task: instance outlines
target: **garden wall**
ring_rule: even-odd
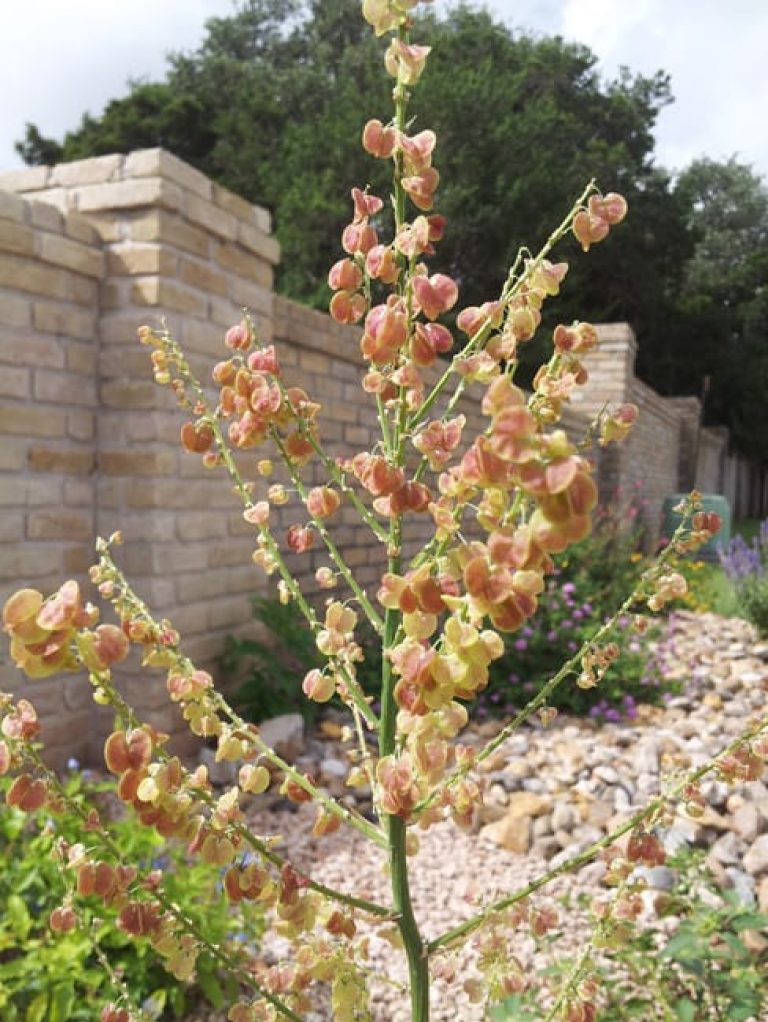
[[[262,337],[276,340],[287,377],[323,404],[322,431],[332,455],[370,447],[374,437],[374,412],[359,385],[359,332],[274,294],[272,272],[280,257],[267,212],[226,191],[161,149],[0,174],[0,602],[23,583],[49,591],[67,576],[85,580],[96,536],[120,529],[126,539],[119,558],[148,603],[182,630],[189,655],[209,666],[227,635],[252,629],[248,595],[267,590],[262,572],[250,563],[254,539],[225,483],[177,445],[180,418],[169,391],[153,384],[148,354],[135,340],[141,323],[159,324],[164,317],[203,379],[222,354],[222,337],[245,305],[252,310]],[[695,406],[662,399],[634,378],[635,340],[626,324],[602,326],[603,348],[590,359],[591,383],[567,417],[569,428],[582,432],[589,417],[607,401],[636,400],[643,414],[629,445],[600,456],[601,491],[642,478],[653,523],[663,496],[677,489]],[[39,681],[28,687],[44,718],[46,742],[55,757],[88,756],[108,723],[79,679]],[[714,488],[755,498],[752,468],[726,455],[726,438],[705,429],[700,445],[700,468]],[[384,555],[348,508],[339,515],[336,538],[364,586],[374,584]],[[162,678],[149,679],[133,669],[124,672],[128,697],[155,725],[176,732],[179,721],[166,703]],[[0,688],[23,689],[4,647],[0,651]],[[470,393],[459,406],[473,428],[480,424],[478,403]],[[314,566],[323,560],[318,553],[297,563],[311,590]],[[288,507],[281,512],[285,525],[302,517]]]

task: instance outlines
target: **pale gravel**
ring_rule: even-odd
[[[409,872],[416,917],[428,940],[478,912],[478,905],[492,901],[495,895],[517,890],[547,870],[552,863],[536,855],[513,854],[494,844],[482,833],[464,833],[447,821],[419,833],[420,851],[410,862]],[[730,658],[739,655],[741,641],[750,642],[748,629],[742,636],[738,624],[707,615],[685,619],[682,634],[686,647],[677,664],[693,698],[690,708],[663,714],[665,733],[693,736],[691,743],[704,741],[709,755],[722,745],[726,734],[740,730],[752,709],[765,706],[765,695],[756,684],[738,693],[722,710],[706,710],[700,698],[708,691],[719,691],[729,700],[727,680]],[[299,869],[332,887],[385,904],[390,904],[389,881],[385,868],[385,853],[348,827],[318,840],[311,835],[315,809],[307,804],[294,811],[258,811],[255,805],[247,815],[255,833],[281,835],[279,850]],[[573,907],[578,893],[605,898],[606,890],[600,883],[602,863],[591,863],[576,874],[559,879],[532,897],[532,904],[556,904],[565,893],[570,894],[569,909],[560,909],[560,938],[553,947],[558,958],[581,950],[590,932],[584,912]],[[387,977],[388,983],[371,978],[370,990],[375,1022],[410,1022],[410,1013],[402,986],[407,975],[404,955],[378,936],[359,915],[359,933],[370,932],[370,972]],[[461,948],[460,980],[448,985],[439,980],[433,983],[432,1022],[481,1022],[485,1016],[483,1006],[470,1004],[462,989],[462,982],[473,973],[471,940]],[[628,752],[646,736],[662,733],[658,717],[643,725],[606,727],[603,743],[598,732],[579,736],[593,763],[610,763],[612,755]],[[515,936],[514,953],[527,973],[538,973],[545,962],[522,926]],[[558,755],[558,722],[549,730],[553,757],[537,767],[546,772],[547,787],[567,798],[557,775],[568,768]],[[267,958],[290,960],[293,948],[269,934],[262,950]],[[329,1022],[332,1014],[322,991],[307,1022]],[[204,1022],[220,1022],[225,1016],[208,1015]]]
[[[482,834],[467,834],[446,820],[420,833],[420,852],[409,860],[409,873],[414,911],[427,941],[477,913],[481,904],[524,886],[549,868],[545,860],[529,855],[512,854],[497,846]],[[250,819],[259,834],[279,833],[284,837],[278,849],[314,878],[345,893],[355,894],[385,905],[391,902],[385,854],[356,832],[340,831],[319,840],[311,836],[314,808],[302,805],[296,813],[258,813]],[[375,1022],[410,1022],[410,1010],[400,989],[408,976],[404,954],[376,935],[375,928],[371,933],[370,972],[388,977],[387,984],[372,978],[370,990]],[[461,979],[450,985],[440,981],[433,982],[431,1013],[432,1022],[481,1022],[486,1017],[482,1005],[472,1005],[461,987],[464,980],[474,974],[472,948],[466,943],[461,952]],[[535,904],[554,904],[566,890],[572,892],[599,893],[595,867],[587,867],[581,874],[555,882],[535,897]],[[588,930],[583,917],[571,911],[562,923],[563,938],[556,943],[560,955],[576,950]],[[543,964],[543,957],[535,953],[532,939],[522,936],[515,952],[524,969]],[[291,946],[271,936],[264,949],[280,957],[290,957]],[[313,1022],[330,1020],[331,1014],[317,1009],[312,1016]]]

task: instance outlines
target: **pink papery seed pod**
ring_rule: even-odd
[[[363,148],[370,154],[377,158],[385,159],[391,157],[397,141],[397,133],[394,127],[385,127],[379,119],[373,119],[368,121],[364,127],[362,137]]]
[[[362,285],[363,279],[362,271],[356,262],[348,258],[344,258],[337,261],[331,268],[328,275],[328,285],[333,290],[340,290],[355,291]]]
[[[436,274],[431,277],[416,276],[412,279],[414,295],[422,312],[430,320],[435,320],[438,316],[452,308],[458,297],[458,288],[455,282],[445,274]]]

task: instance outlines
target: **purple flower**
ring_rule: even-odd
[[[527,639],[521,638],[516,640],[514,644],[514,648],[519,652],[523,652],[527,650],[528,646]]]
[[[562,588],[562,592],[566,595],[570,595],[574,593],[576,588],[574,582],[566,582]]]
[[[569,618],[565,618],[561,623],[561,627],[565,629],[569,629],[573,628],[573,621]]]
[[[614,708],[608,708],[604,714],[606,721],[615,722],[620,721],[621,715],[619,711]]]
[[[516,673],[511,673],[508,678],[510,683],[515,684],[520,681],[520,676]]]
[[[593,606],[588,602],[582,603],[582,610],[585,615],[591,614],[593,610]]]
[[[574,652],[576,651],[578,647],[577,643],[573,641],[569,641],[567,645],[567,648],[569,652]]]
[[[584,616],[584,612],[580,608],[576,608],[572,613],[573,618],[577,620],[581,620]]]
[[[547,641],[551,643],[556,641],[557,637],[557,630],[551,630],[546,634]]]

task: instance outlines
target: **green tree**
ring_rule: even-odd
[[[652,327],[659,293],[681,268],[688,251],[687,233],[667,176],[653,165],[653,126],[658,112],[670,99],[666,76],[624,76],[604,83],[597,73],[595,56],[585,47],[555,39],[535,39],[493,20],[489,13],[462,6],[445,15],[427,14],[418,34],[436,50],[414,104],[415,124],[434,124],[440,136],[436,164],[449,183],[439,197],[439,210],[449,218],[443,258],[453,273],[462,265],[462,301],[475,303],[499,285],[520,244],[538,245],[590,176],[627,195],[634,213],[617,250],[580,263],[566,292],[566,316],[630,319],[641,332]],[[362,28],[356,0],[247,0],[233,16],[209,20],[205,38],[196,52],[172,56],[164,83],[135,83],[126,97],[111,102],[100,118],[87,118],[59,144],[42,138],[33,126],[18,150],[32,162],[58,152],[64,160],[161,144],[237,192],[272,209],[284,256],[278,284],[283,292],[322,307],[328,299],[325,277],[338,252],[337,238],[351,211],[348,192],[338,188],[339,180],[387,189],[378,167],[353,143],[365,120],[360,97],[366,95],[365,111],[388,109],[387,85],[377,70],[376,50],[382,46]]]
[[[640,351],[639,369],[652,385],[665,394],[700,393],[704,376],[711,377],[711,389],[706,408],[706,422],[729,425],[737,448],[762,458],[768,448],[768,421],[764,398],[768,382],[768,192],[763,179],[733,157],[724,163],[705,159],[695,161],[679,177],[674,192],[687,212],[688,226],[695,243],[692,257],[688,260],[671,313],[665,325],[646,340]]]

